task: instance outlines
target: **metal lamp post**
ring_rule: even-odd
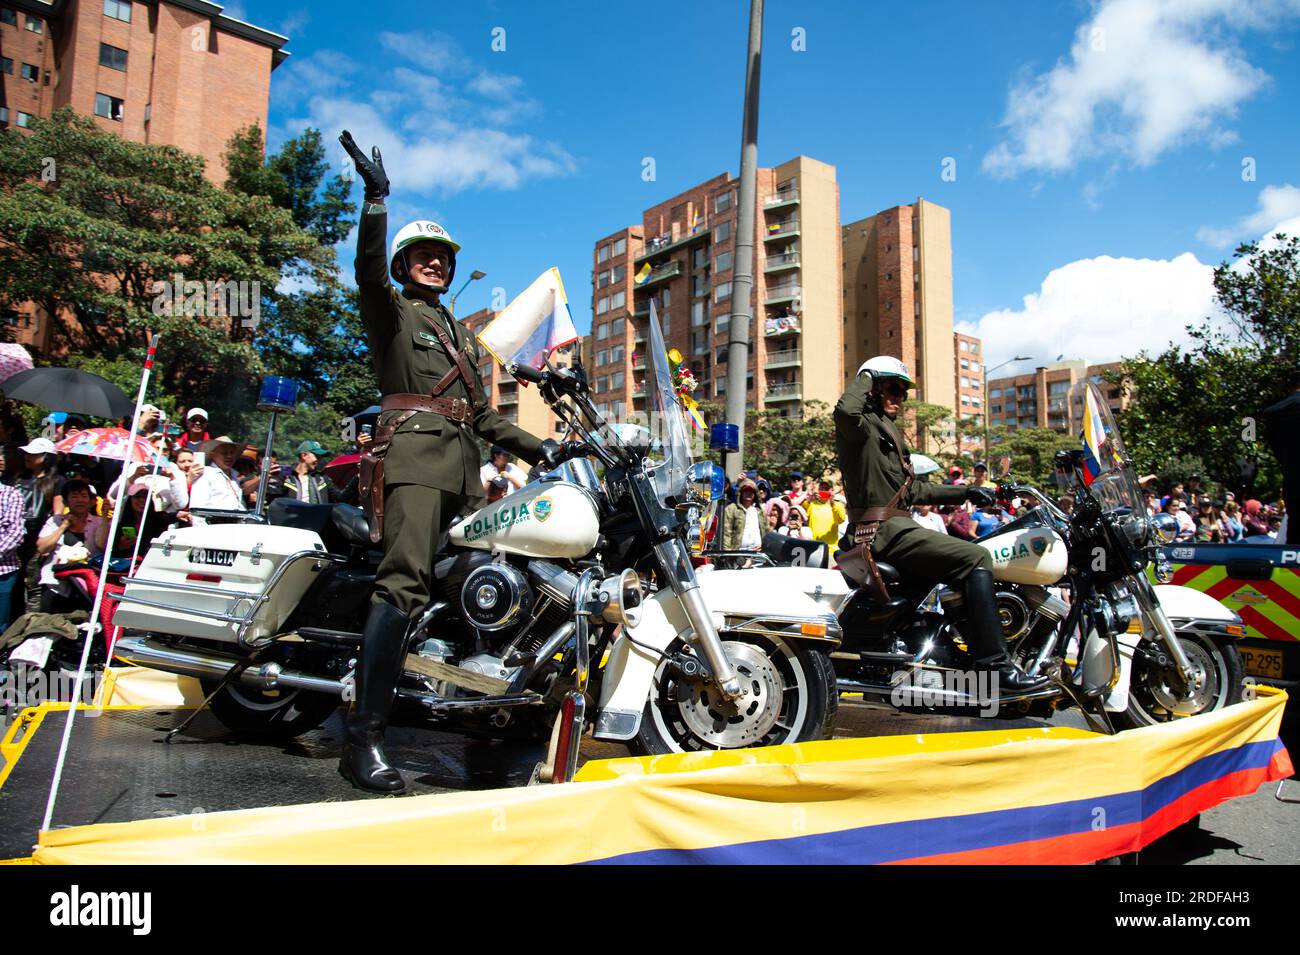
[[[471,282],[486,277],[486,273],[478,270],[474,270],[466,281],[462,285],[459,290],[452,295],[450,299],[450,307],[454,315],[457,298]]]
[[[1033,360],[1030,356],[1016,356],[991,368],[984,368],[984,405],[982,409],[983,431],[983,451],[986,461],[989,454],[989,380],[992,372],[1014,362]]]

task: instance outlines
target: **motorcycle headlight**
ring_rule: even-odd
[[[1149,527],[1158,541],[1163,544],[1170,544],[1176,539],[1179,529],[1177,520],[1173,515],[1166,513],[1160,513],[1149,519]]]
[[[689,503],[703,507],[722,497],[725,478],[725,473],[721,467],[710,462],[698,462],[690,466],[687,475],[687,496]]]

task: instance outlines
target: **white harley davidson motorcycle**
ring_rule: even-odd
[[[834,724],[837,696],[829,654],[840,641],[835,614],[794,585],[757,587],[744,571],[695,574],[685,539],[698,532],[702,509],[722,494],[721,469],[691,460],[685,424],[673,390],[658,322],[652,316],[649,335],[654,375],[648,392],[655,442],[632,440],[597,414],[581,369],[510,369],[522,380],[535,381],[551,407],[581,440],[565,442],[565,466],[452,525],[433,567],[433,600],[412,622],[394,717],[494,737],[542,736],[552,725],[552,778],[569,778],[576,762],[578,738],[589,723],[596,738],[623,741],[640,754],[760,746],[826,738]],[[154,542],[136,575],[128,580],[114,622],[125,629],[114,655],[129,663],[199,678],[209,696],[210,709],[229,729],[248,734],[295,736],[322,724],[346,696],[379,559],[369,544],[365,516],[356,508],[281,500],[261,519],[169,531]],[[598,480],[593,457],[605,468]]]
[[[843,644],[832,653],[840,692],[863,695],[865,701],[911,711],[995,715],[1000,717],[1049,716],[1058,708],[1077,706],[1094,730],[1113,732],[1218,710],[1244,698],[1243,664],[1235,642],[1245,633],[1241,618],[1209,595],[1182,586],[1152,586],[1146,572],[1153,561],[1156,580],[1167,581],[1172,576],[1159,545],[1173,541],[1178,526],[1170,515],[1148,516],[1114,419],[1094,383],[1086,404],[1095,414],[1102,459],[1084,468],[1085,451],[1060,451],[1055,462],[1058,479],[1073,491],[1073,510],[1067,515],[1042,492],[1004,476],[997,492],[1000,499],[1032,494],[1038,503],[976,543],[991,552],[999,614],[1009,653],[1027,673],[1052,677],[1046,689],[1017,697],[979,686],[963,633],[965,626],[961,590],[903,579],[889,563],[876,561],[890,599],[882,601],[868,584],[866,563],[845,558],[837,570],[785,567],[752,569],[756,590],[802,580],[801,589],[836,611],[843,635]]]

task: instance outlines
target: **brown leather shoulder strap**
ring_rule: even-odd
[[[429,323],[445,348],[456,367],[436,383],[431,393],[434,396],[438,396],[455,381],[457,377],[463,378],[470,401],[472,411],[476,415],[482,405],[477,376],[472,371],[462,352],[455,345],[447,331],[443,328],[440,322],[435,319]]]
[[[898,491],[885,507],[895,510],[905,499],[915,478],[915,472],[908,456],[904,450],[904,442],[895,424],[882,414],[881,420],[896,449],[904,476],[904,482]]]

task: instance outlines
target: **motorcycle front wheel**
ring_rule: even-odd
[[[815,643],[790,642],[774,637],[751,636],[743,640],[727,640],[722,644],[746,692],[738,701],[726,701],[708,681],[682,679],[668,660],[685,649],[682,641],[675,642],[655,672],[653,688],[631,747],[641,755],[718,750],[777,745],[829,738],[833,730],[838,698],[833,668],[826,654]]]
[[[1177,633],[1180,644],[1189,658],[1204,674],[1202,685],[1189,694],[1185,691],[1171,661],[1168,666],[1161,666],[1141,652],[1135,654],[1131,676],[1128,707],[1124,712],[1111,714],[1112,719],[1119,728],[1126,729],[1148,726],[1219,710],[1243,699],[1243,664],[1238,650],[1231,640],[1191,631]]]

